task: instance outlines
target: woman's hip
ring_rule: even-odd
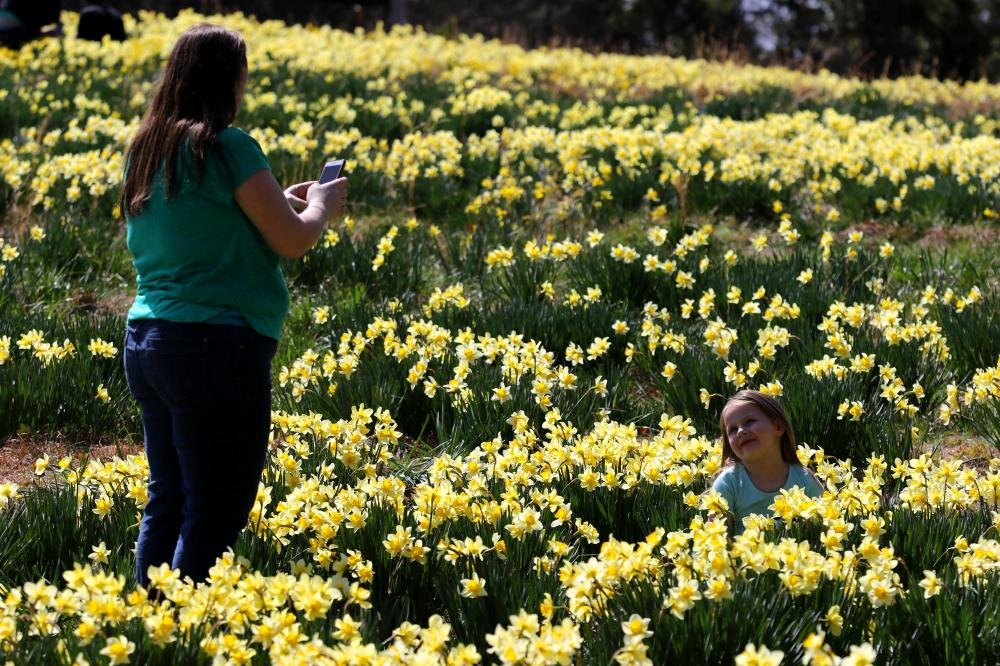
[[[229,404],[234,407],[246,402],[259,404],[265,393],[269,403],[270,391],[270,366],[278,342],[245,326],[209,324],[148,319],[130,321],[126,328],[124,357],[126,373],[133,395],[138,400],[155,396],[169,406],[180,406],[196,404]]]

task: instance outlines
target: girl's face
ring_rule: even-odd
[[[737,401],[726,406],[723,411],[723,419],[725,430],[733,452],[742,462],[751,464],[756,461],[771,460],[773,456],[781,460],[781,438],[784,433],[784,428],[772,420],[762,409],[752,402]]]

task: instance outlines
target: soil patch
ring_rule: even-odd
[[[117,456],[123,457],[132,454],[140,453],[144,450],[141,442],[120,441],[91,443],[32,437],[14,437],[0,445],[0,482],[12,482],[27,486],[36,478],[34,474],[34,462],[45,454],[49,456],[51,466],[55,466],[62,457],[69,456],[78,461],[89,459],[107,460]]]
[[[961,432],[956,430],[944,433],[930,441],[916,447],[913,453],[914,458],[926,452],[936,460],[961,460],[965,466],[977,468],[981,471],[988,469],[990,460],[1000,456],[1000,452],[981,437]]]

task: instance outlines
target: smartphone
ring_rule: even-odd
[[[345,161],[344,159],[336,159],[325,164],[319,179],[319,184],[327,183],[340,177]]]

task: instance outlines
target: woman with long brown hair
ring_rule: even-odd
[[[348,182],[343,178],[325,184],[301,183],[281,190],[257,141],[231,125],[240,106],[247,80],[246,44],[238,31],[203,23],[187,30],[174,45],[149,107],[128,150],[120,206],[127,223],[127,242],[137,273],[137,295],[128,315],[125,344],[125,368],[130,390],[141,408],[145,445],[150,470],[149,491],[136,545],[136,578],[145,586],[149,567],[166,563],[195,580],[203,580],[217,557],[234,544],[252,506],[265,460],[270,422],[270,366],[290,300],[278,257],[299,258],[319,239],[328,220],[344,214]]]

